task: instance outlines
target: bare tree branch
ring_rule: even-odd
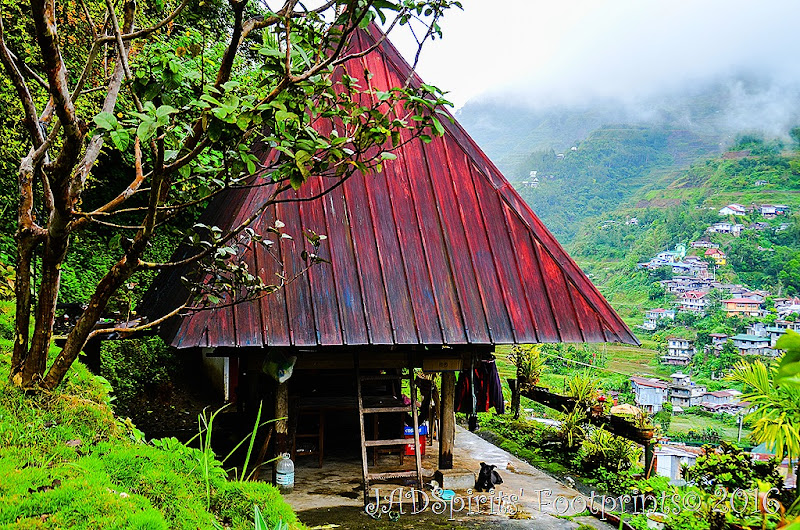
[[[132,32],[129,31],[118,36],[124,41],[128,41],[145,37],[159,30],[174,20],[184,9],[190,2],[190,0],[182,0],[182,1],[171,14],[154,25],[153,26]],[[98,39],[99,43],[109,43],[114,41],[118,38],[115,34],[111,36],[105,36]]]
[[[104,140],[103,135],[97,133],[89,142],[82,159],[78,165],[72,180],[72,192],[79,195],[84,188],[87,178],[98,158],[103,146]],[[107,93],[101,111],[106,112],[113,112],[117,102],[123,79],[124,62],[123,58],[127,52],[127,47],[124,47],[107,86]],[[124,27],[127,29],[133,27],[134,15],[133,3],[129,3],[125,12]],[[70,230],[80,230],[92,217],[80,217],[71,222]],[[139,171],[133,181],[129,186],[134,191],[141,186],[143,179],[139,179]],[[141,153],[139,149],[138,137],[135,143],[135,149],[138,153],[137,158],[138,169],[141,170]],[[115,207],[119,203],[115,197],[111,202],[116,204],[108,207]],[[120,196],[126,199],[131,195],[124,192]],[[76,91],[81,88],[76,87]]]
[[[187,308],[188,304],[183,304],[157,319],[135,327],[124,327],[102,328],[93,330],[88,336],[86,340],[88,341],[96,336],[103,334],[118,333],[123,336],[130,335],[130,334],[147,330],[164,322],[180,313],[183,309]]]
[[[0,17],[0,58],[15,88],[19,99],[22,104],[25,115],[25,124],[34,147],[40,146],[44,141],[43,134],[39,126],[38,114],[32,97],[28,87],[13,58],[13,55],[7,47],[5,41],[4,26]]]
[[[23,70],[33,79],[44,89],[49,92],[49,86],[45,80],[37,73],[28,66],[25,62],[20,60],[14,53],[8,50],[8,52],[12,59],[22,66]]]

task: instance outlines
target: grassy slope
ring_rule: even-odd
[[[738,438],[738,429],[736,425],[731,425],[712,417],[708,417],[690,414],[673,416],[671,421],[670,428],[670,432],[680,432],[684,433],[690,430],[701,431],[707,428],[714,428],[719,432],[722,439],[727,441],[736,442]],[[742,443],[747,444],[750,435],[752,431],[747,428],[742,428]]]
[[[229,483],[221,465],[214,457],[184,446],[172,440],[157,446],[139,441],[140,433],[130,424],[115,418],[110,406],[110,387],[103,379],[94,376],[79,362],[71,369],[64,384],[55,391],[26,396],[6,381],[10,363],[8,325],[11,312],[6,302],[0,305],[0,427],[0,528],[118,528],[123,529],[212,528],[215,522],[225,522],[227,528],[253,528],[253,505],[258,503],[273,527],[280,518],[295,528],[303,527],[273,486],[263,483]]]

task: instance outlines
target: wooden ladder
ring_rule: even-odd
[[[364,503],[368,504],[370,486],[373,481],[403,478],[416,478],[416,487],[421,490],[423,485],[418,414],[415,404],[417,395],[413,366],[409,358],[408,373],[392,374],[362,375],[360,370],[359,359],[359,353],[354,353],[354,359],[357,382],[357,395],[360,425],[363,481],[364,487]],[[365,415],[391,413],[411,413],[414,433],[413,439],[409,438],[366,440]],[[403,470],[375,473],[370,472],[368,462],[367,448],[373,448],[399,446],[403,449],[413,443],[415,450],[415,470],[407,471]],[[411,404],[400,406],[393,404],[386,406],[375,404],[365,405],[362,390],[362,381],[401,381],[405,379],[409,381]]]

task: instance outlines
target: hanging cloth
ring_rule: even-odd
[[[472,371],[461,371],[457,382],[455,400],[455,411],[472,414],[478,412],[485,412],[492,408],[499,414],[504,414],[505,408],[500,377],[494,358],[484,360],[478,360],[474,365]]]

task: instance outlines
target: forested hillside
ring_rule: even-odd
[[[519,189],[523,197],[542,218],[550,230],[563,242],[570,242],[585,219],[603,215],[615,209],[639,191],[648,187],[665,172],[687,165],[691,161],[715,152],[715,145],[690,131],[658,127],[607,125],[593,132],[583,141],[562,152],[552,150],[535,152],[520,163],[518,173],[528,173],[520,182]]]
[[[660,252],[707,236],[728,255],[726,266],[716,271],[720,280],[743,283],[753,288],[768,290],[776,295],[790,296],[800,293],[800,156],[797,142],[787,146],[776,140],[766,141],[756,136],[746,135],[720,156],[699,161],[686,170],[663,175],[659,181],[645,186],[628,200],[586,221],[578,230],[568,247],[581,265],[594,274],[594,280],[621,304],[635,308],[648,299],[647,292],[654,278],[646,272],[635,272],[637,263],[646,261]],[[743,227],[740,235],[708,233],[708,228],[716,222],[740,223]],[[789,207],[790,214],[766,218],[759,212],[759,205],[782,204]],[[730,203],[738,203],[749,209],[745,216],[720,216],[719,210]]]

